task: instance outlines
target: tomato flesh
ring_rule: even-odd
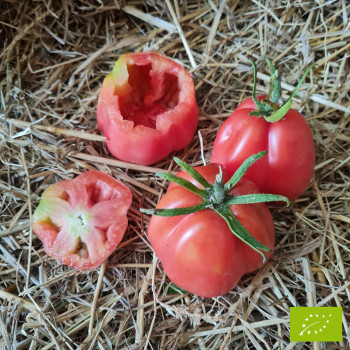
[[[98,171],[88,171],[72,180],[64,180],[50,186],[44,191],[39,204],[33,215],[33,230],[42,241],[47,254],[67,265],[81,269],[90,269],[99,266],[111,255],[122,238],[127,227],[128,221],[126,215],[132,199],[130,190],[124,185],[110,176]]]
[[[117,158],[126,161],[145,165],[154,163],[164,158],[172,151],[184,148],[191,140],[197,127],[198,117],[197,105],[195,99],[194,85],[191,77],[185,69],[173,61],[157,53],[125,54],[119,58],[111,74],[106,77],[101,88],[97,109],[97,119],[99,128],[108,139],[107,146],[112,154]]]
[[[156,129],[157,127],[157,119],[166,112],[174,109],[178,103],[179,93],[178,84],[178,80],[176,76],[169,73],[165,72],[162,81],[156,76],[151,76],[152,65],[150,63],[144,66],[132,65],[128,65],[129,81],[128,81],[132,92],[128,95],[120,98],[120,112],[124,119],[134,122],[134,126],[142,125],[146,127]]]
[[[315,162],[315,152],[311,130],[303,116],[295,110],[291,109],[279,122],[269,123],[262,117],[249,116],[250,112],[256,110],[255,103],[251,98],[243,102],[221,126],[214,142],[212,157],[212,161],[225,165],[229,175],[233,175],[244,160],[250,156],[264,150],[268,151],[267,156],[262,158],[252,165],[245,174],[245,178],[252,180],[258,186],[262,193],[269,193],[283,195],[292,200],[298,197],[307,187],[313,174]]]
[[[234,235],[225,221],[212,210],[206,209],[192,214],[170,217],[152,216],[148,230],[148,236],[154,250],[161,261],[164,269],[170,280],[178,286],[192,293],[205,297],[213,297],[225,294],[233,288],[244,274],[258,269],[263,263],[262,256],[244,243]],[[245,228],[257,239],[272,250],[274,247],[274,226],[271,213],[264,203],[244,205],[231,205],[230,209]],[[176,184],[172,183],[156,207],[169,209],[193,206],[201,203],[202,199],[198,196]],[[237,195],[258,193],[258,188],[251,181],[242,179],[230,192],[231,195]],[[197,167],[196,170],[204,176],[208,182],[214,183],[216,176],[219,172],[219,165],[213,163],[203,167]],[[178,176],[187,179],[197,186],[203,188],[186,173],[180,172]],[[223,176],[224,182],[228,180],[227,172],[223,168]],[[265,257],[270,258],[271,253],[267,253]]]

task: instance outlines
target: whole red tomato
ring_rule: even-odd
[[[305,119],[298,111],[291,109],[279,120],[274,122],[268,121],[269,113],[258,117],[250,114],[258,110],[257,106],[253,99],[249,98],[241,103],[226,121],[221,126],[214,142],[211,161],[225,165],[229,175],[232,175],[247,157],[264,150],[268,150],[268,155],[255,163],[247,172],[245,176],[256,184],[262,193],[270,193],[283,195],[292,200],[298,197],[307,187],[313,174],[315,162],[315,152],[312,134],[310,128]],[[266,96],[259,96],[257,100],[262,101]],[[275,112],[271,109],[270,113]]]
[[[155,252],[161,261],[168,277],[179,287],[203,297],[213,297],[225,294],[233,288],[244,274],[258,269],[263,263],[262,256],[234,235],[226,221],[212,209],[205,209],[198,212],[185,215],[170,217],[152,216],[148,229],[148,237]],[[255,239],[270,249],[274,249],[274,226],[271,213],[264,203],[254,203],[256,204],[232,205],[228,208],[243,226],[248,230]],[[191,192],[187,189],[172,183],[160,201],[156,210],[164,207],[168,209],[190,207],[201,204],[203,200],[196,194]],[[248,180],[242,179],[228,193],[234,196],[259,193],[255,184]],[[209,183],[213,184],[219,171],[219,165],[213,163],[206,166],[195,168]],[[194,180],[186,172],[180,172],[177,176],[188,180],[200,188],[204,187]],[[223,168],[223,182],[228,179],[226,172]],[[267,259],[272,253],[265,253]]]
[[[108,140],[107,146],[111,153],[117,158],[124,161],[145,165],[152,164],[166,157],[170,152],[184,148],[192,139],[198,123],[198,112],[195,97],[194,83],[189,73],[181,66],[172,60],[157,53],[147,52],[143,53],[133,53],[122,55],[117,61],[111,73],[104,80],[99,97],[97,109],[97,119],[99,127]]]
[[[113,252],[124,235],[128,222],[126,214],[131,204],[132,198],[131,191],[119,181],[108,175],[99,171],[92,170],[86,172],[71,180],[64,180],[49,186],[42,195],[40,202],[33,215],[33,230],[43,243],[45,251],[48,255],[55,258],[65,264],[82,270],[95,268],[103,263]]]

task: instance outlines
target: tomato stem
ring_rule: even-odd
[[[267,98],[271,103],[276,104],[279,100],[281,96],[281,82],[278,76],[278,72],[275,68],[271,61],[267,58],[265,58],[270,70],[271,78],[270,76],[268,95],[267,93]]]
[[[266,121],[271,122],[276,122],[282,119],[287,113],[291,107],[292,103],[292,99],[300,87],[309,71],[311,70],[314,65],[309,66],[299,81],[296,87],[286,102],[281,106],[277,104],[281,96],[281,81],[278,76],[278,72],[275,68],[272,62],[266,57],[266,61],[269,67],[270,73],[270,77],[269,86],[268,90],[267,97],[261,101],[259,101],[256,95],[256,85],[257,71],[255,62],[253,60],[249,59],[253,66],[253,87],[252,98],[256,105],[257,110],[250,112],[249,115],[253,115],[257,117],[264,117]]]
[[[173,157],[174,161],[181,167],[181,169],[188,173],[188,174],[205,188],[210,188],[211,186],[211,184],[199,173],[192,167],[190,165],[176,157]]]
[[[224,185],[221,166],[213,185],[208,182],[199,172],[188,164],[179,159],[174,156],[174,161],[195,180],[205,188],[201,189],[189,181],[178,176],[168,173],[157,173],[156,175],[175,183],[196,194],[202,198],[203,202],[197,205],[183,208],[163,209],[150,209],[140,208],[141,212],[147,214],[168,217],[191,214],[205,209],[209,209],[213,210],[225,220],[233,233],[240,239],[262,255],[265,262],[266,258],[262,251],[269,251],[271,250],[255,239],[234,216],[232,212],[229,208],[230,205],[239,204],[248,204],[275,201],[285,201],[289,206],[289,201],[287,197],[270,194],[252,194],[237,196],[233,196],[228,193],[240,180],[252,164],[267,154],[267,151],[263,151],[246,159],[237,170],[230,180]]]
[[[172,174],[168,173],[157,173],[156,175],[165,179],[171,182],[173,182],[179,185],[180,186],[185,188],[193,193],[197,194],[199,196],[204,199],[206,198],[206,191],[199,188],[193,184],[189,181]]]
[[[225,204],[228,205],[245,204],[249,204],[265,202],[269,202],[276,201],[274,202],[284,201],[286,202],[288,207],[290,205],[290,201],[285,197],[280,195],[269,194],[265,194],[257,193],[257,194],[250,195],[252,194],[236,196],[231,196],[226,200]]]
[[[244,175],[250,166],[255,162],[267,154],[267,151],[263,151],[249,157],[246,159],[244,161],[236,171],[229,181],[225,184],[225,191],[227,192],[231,190],[239,181]]]
[[[200,204],[195,206],[194,206],[182,208],[166,209],[147,209],[141,208],[140,211],[146,214],[166,217],[170,217],[184,215],[194,213],[200,211],[209,207],[209,204],[205,201]]]
[[[290,108],[292,104],[292,99],[300,87],[304,80],[306,76],[315,64],[311,64],[313,65],[309,66],[299,81],[296,87],[286,102],[276,111],[269,116],[265,117],[265,120],[269,122],[274,122],[278,121],[284,117]]]
[[[225,189],[223,181],[223,176],[221,166],[220,168],[219,167],[220,171],[216,176],[216,177],[213,187],[212,185],[212,190],[210,195],[209,196],[209,200],[213,207],[220,206],[224,203],[225,197]]]
[[[261,103],[258,99],[256,95],[256,83],[257,73],[256,66],[255,62],[251,59],[248,60],[252,63],[253,69],[253,88],[252,97],[259,111],[261,108]]]
[[[263,258],[263,262],[267,261],[266,260],[266,256],[260,250],[266,251],[268,252],[272,250],[262,244],[254,238],[236,218],[233,214],[229,207],[226,206],[214,209],[216,213],[222,217],[226,221],[230,228],[233,233],[244,242],[260,254],[261,254]]]
[[[266,104],[274,111],[278,111],[279,107],[280,109],[279,105],[267,99],[263,99],[262,102]]]

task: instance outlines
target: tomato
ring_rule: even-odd
[[[263,259],[260,254],[234,235],[226,221],[212,209],[206,209],[190,214],[170,217],[152,216],[148,229],[148,237],[155,252],[161,261],[164,269],[171,281],[181,288],[203,297],[213,297],[225,294],[233,288],[244,274],[258,269],[263,263]],[[271,213],[264,203],[256,203],[252,204],[244,204],[230,205],[229,208],[239,222],[250,232],[253,237],[270,249],[274,249],[274,225]],[[172,183],[156,207],[168,209],[190,207],[201,204],[202,198],[177,184]],[[252,181],[242,179],[228,193],[234,196],[257,193],[258,189]],[[219,171],[219,165],[214,163],[201,167],[195,168],[209,183],[213,184]],[[204,187],[183,171],[177,175],[181,178],[188,180],[200,188]],[[226,172],[223,168],[223,182],[227,181],[228,177]],[[267,259],[272,253],[266,253]]]
[[[302,114],[293,109],[285,108],[286,114],[281,113],[278,121],[269,121],[269,115],[274,112],[271,108],[271,112],[258,117],[250,114],[258,112],[257,105],[251,97],[243,101],[221,126],[214,142],[211,161],[223,164],[231,176],[245,158],[263,150],[268,150],[268,156],[257,161],[247,172],[245,176],[256,184],[263,193],[270,193],[283,195],[292,200],[298,197],[307,187],[313,174],[315,162],[315,152],[312,134],[309,126]],[[258,100],[264,102],[265,96],[259,96]],[[278,91],[275,98],[274,104],[280,96]],[[262,106],[269,108],[266,104],[260,102]],[[307,72],[299,83],[300,85]],[[291,98],[287,101],[291,104]]]
[[[90,170],[71,180],[64,180],[49,186],[43,193],[40,202],[33,215],[33,230],[43,243],[45,251],[48,255],[67,265],[83,270],[98,267],[111,255],[124,235],[128,222],[126,214],[131,204],[132,198],[131,191],[119,181],[100,171]]]
[[[157,53],[150,52],[146,53],[131,53],[123,55],[117,60],[111,73],[105,78],[100,92],[97,109],[97,116],[98,126],[108,140],[107,147],[116,158],[125,161],[145,165],[153,164],[165,158],[170,152],[181,149],[187,146],[193,137],[198,123],[198,112],[195,97],[194,83],[189,73],[181,66],[172,60]]]
[[[268,150],[268,156],[257,161],[247,172],[245,176],[256,184],[263,193],[269,193],[280,194],[292,200],[298,197],[307,187],[313,174],[315,162],[315,152],[311,130],[304,118],[300,113],[292,109],[280,121],[273,123],[268,122],[262,117],[249,116],[250,112],[256,110],[253,100],[249,98],[240,105],[223,124],[220,128],[214,142],[211,161],[224,164],[229,174],[233,174],[244,159],[260,151]]]

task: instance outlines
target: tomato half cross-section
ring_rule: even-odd
[[[112,254],[123,237],[128,224],[127,213],[132,201],[131,191],[122,183],[105,173],[95,170],[90,170],[73,179],[61,181],[49,186],[43,193],[38,206],[33,215],[33,230],[43,243],[45,252],[50,256],[69,266],[83,270],[95,268],[101,265]]]
[[[284,105],[280,107],[276,104],[281,96],[280,87],[280,82],[273,67],[271,66],[272,75],[270,85],[275,87],[267,96],[256,97],[254,84],[253,97],[242,102],[223,124],[220,128],[214,142],[211,161],[223,164],[231,176],[245,158],[261,151],[268,150],[268,155],[257,162],[248,170],[245,176],[256,184],[263,193],[270,193],[283,195],[294,201],[307,187],[313,174],[315,162],[315,151],[312,134],[309,126],[303,115],[291,107],[291,100],[308,71],[304,75],[292,95]],[[254,78],[256,73],[254,64]]]
[[[266,259],[270,257],[275,242],[273,217],[263,200],[287,200],[279,196],[261,195],[256,185],[251,181],[242,179],[231,186],[226,171],[220,165],[212,163],[207,166],[192,168],[202,176],[201,184],[187,173],[182,171],[175,176],[163,174],[164,178],[173,181],[155,209],[140,209],[145,213],[152,214],[147,233],[152,247],[162,263],[164,270],[172,282],[179,287],[192,293],[205,297],[213,297],[225,294],[234,287],[244,274],[251,272],[261,267]],[[266,250],[263,255],[260,250]]]
[[[183,67],[172,60],[158,53],[150,52],[146,53],[131,53],[122,55],[116,62],[112,72],[105,78],[100,92],[97,109],[97,118],[98,126],[108,140],[107,147],[116,158],[128,162],[145,165],[153,164],[163,159],[171,152],[186,147],[192,139],[198,123],[198,110],[195,95],[194,84],[191,76]]]

